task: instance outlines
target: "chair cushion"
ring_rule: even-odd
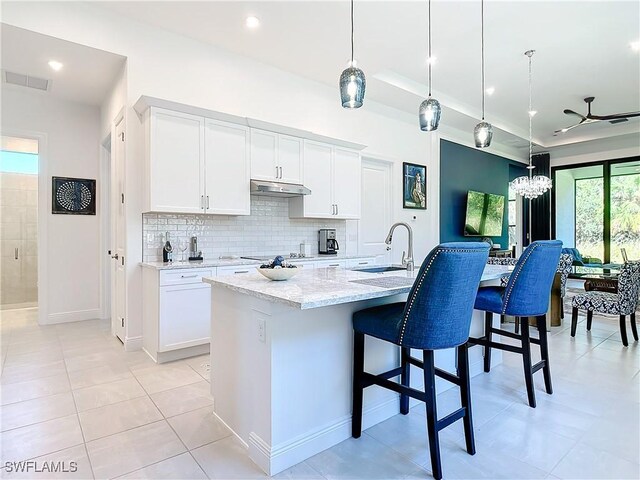
[[[373,307],[358,311],[353,314],[353,328],[357,331],[384,340],[397,344],[399,344],[399,337],[400,325],[403,320],[405,306],[405,302],[399,302]]]
[[[620,303],[618,299],[618,295],[613,293],[597,291],[584,292],[573,297],[572,306],[575,308],[609,314],[620,314]]]
[[[479,288],[476,298],[474,308],[481,311],[497,313],[499,314],[502,312],[503,304],[503,296],[505,289],[504,287],[490,286],[488,287],[483,287]]]
[[[581,264],[583,263],[583,259],[581,254],[577,248],[563,248],[561,253],[569,254],[573,256],[573,260],[580,263]]]

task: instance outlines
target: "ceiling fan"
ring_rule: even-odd
[[[588,106],[588,112],[586,116],[569,109],[565,109],[563,112],[568,115],[578,116],[581,120],[576,124],[555,131],[554,136],[568,131],[579,126],[592,123],[596,123],[602,121],[608,121],[613,124],[623,122],[628,120],[628,118],[638,117],[640,116],[640,112],[619,113],[607,115],[595,115],[591,113],[591,103],[594,101],[595,97],[588,97],[583,99]]]

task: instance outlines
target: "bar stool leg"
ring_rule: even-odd
[[[439,439],[437,427],[437,414],[436,401],[434,351],[427,350],[423,350],[425,397],[426,415],[431,464],[434,478],[438,480],[442,479],[442,472],[440,456]]]
[[[593,311],[591,310],[587,310],[587,326],[586,324],[587,331],[590,331],[592,326],[593,315]]]
[[[633,336],[635,341],[639,340],[636,323],[636,316],[635,312],[630,315],[630,321],[632,333]]]
[[[362,375],[364,371],[364,343],[365,341],[364,334],[354,330],[354,364],[353,387],[352,429],[352,437],[357,438],[361,437],[362,427],[363,392]]]
[[[520,317],[515,317],[514,326],[514,333],[518,334],[520,329],[520,325],[519,327],[520,321]]]
[[[528,319],[523,318],[521,322],[521,336],[522,350],[524,374],[529,404],[530,407],[534,408],[536,407],[536,403],[533,378],[529,330],[529,324]],[[546,323],[543,328],[546,332]]]
[[[493,312],[485,312],[485,338],[487,342],[484,348],[484,372],[490,372],[491,364],[491,348],[490,343],[492,339],[492,332]]]
[[[471,455],[476,455],[472,416],[472,409],[470,389],[470,381],[468,357],[468,344],[462,344],[457,349],[458,375],[460,379],[460,385],[461,405],[465,410],[465,415],[463,418],[463,422],[465,437],[467,452]]]
[[[577,325],[578,315],[578,308],[574,307],[572,309],[571,334],[572,335],[570,336],[575,337]]]
[[[545,364],[543,368],[543,373],[546,391],[549,395],[553,393],[550,370],[549,355],[546,324],[546,314],[541,316],[537,317],[537,326],[539,333],[541,357]]]
[[[410,364],[408,358],[410,355],[410,348],[401,347],[401,366],[402,370],[401,377],[401,383],[403,386],[410,387]],[[405,394],[400,394],[400,413],[404,415],[409,414],[409,401],[410,397]]]
[[[626,318],[625,315],[620,315],[620,330],[622,342],[625,347],[629,346],[628,345],[628,342],[626,330],[626,326],[625,322]]]

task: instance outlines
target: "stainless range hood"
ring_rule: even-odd
[[[300,184],[293,184],[278,182],[258,180],[252,179],[250,183],[250,193],[253,195],[276,196],[283,197],[291,197],[307,195],[311,194],[311,190]]]

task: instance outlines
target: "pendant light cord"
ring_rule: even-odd
[[[482,93],[482,119],[484,122],[485,116],[485,82],[484,59],[484,0],[481,0],[481,75],[482,79],[481,83]]]
[[[525,52],[528,57],[528,66],[529,88],[529,107],[528,111],[529,123],[529,164],[528,168],[529,172],[529,177],[532,178],[534,168],[532,164],[532,121],[533,117],[532,112],[533,112],[532,103],[532,57],[535,51],[533,50]]]
[[[354,57],[354,0],[351,0],[351,67],[353,67]]]
[[[429,90],[428,96],[431,97],[432,91],[432,74],[431,76],[432,68],[431,41],[431,0],[428,0],[428,60],[427,58],[428,66],[428,92]]]

